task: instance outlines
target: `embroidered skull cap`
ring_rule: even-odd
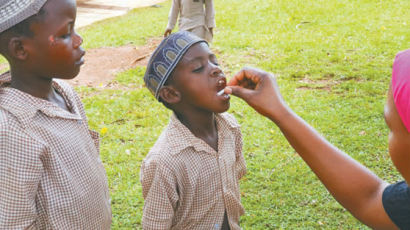
[[[159,101],[159,91],[163,86],[166,81],[169,77],[174,69],[188,49],[197,43],[204,42],[208,44],[204,39],[200,38],[193,34],[189,32],[185,31],[180,31],[170,35],[163,40],[153,53],[148,63],[146,71],[144,75],[144,81],[146,86],[155,97]]]

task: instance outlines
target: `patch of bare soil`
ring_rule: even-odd
[[[122,72],[137,66],[143,66],[147,65],[150,56],[160,42],[161,38],[158,38],[149,40],[147,44],[140,47],[136,47],[130,44],[120,47],[107,47],[87,50],[84,59],[85,63],[81,68],[79,75],[68,82],[74,86],[87,86],[91,87],[102,86],[108,86],[112,87],[116,85],[111,83],[117,73]]]
[[[304,78],[298,81],[298,82],[306,84],[306,86],[301,86],[296,89],[299,90],[305,90],[320,89],[325,90],[330,92],[332,90],[332,86],[339,84],[340,84],[340,82],[336,80],[328,79],[317,80],[313,80],[306,78]]]

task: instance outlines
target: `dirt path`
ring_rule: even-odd
[[[77,11],[76,28],[85,27],[83,26],[89,25],[97,21],[126,14],[130,10],[135,8],[151,6],[165,1],[166,0],[77,0]]]
[[[136,47],[132,45],[128,45],[121,47],[110,47],[87,50],[85,57],[85,64],[83,65],[79,74],[75,79],[68,81],[75,86],[105,86],[112,81],[117,73],[124,71],[137,66],[145,66],[151,53],[160,42],[161,38],[149,40],[145,46],[140,47]],[[107,18],[114,17],[125,14],[130,10],[134,8],[150,6],[166,0],[77,0],[77,7],[78,11],[77,16],[76,27],[82,27]]]
[[[85,57],[85,63],[81,68],[79,75],[75,79],[68,81],[75,86],[89,86],[93,87],[98,86],[105,86],[112,81],[117,73],[139,66],[146,66],[148,61],[149,57],[161,40],[161,38],[149,40],[145,46],[137,47],[130,45],[119,47],[110,47],[87,50]]]

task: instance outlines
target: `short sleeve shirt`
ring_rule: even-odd
[[[392,221],[401,229],[410,229],[410,190],[408,185],[404,181],[394,184],[390,185],[384,190],[382,198],[383,205],[386,212]]]
[[[99,156],[98,143],[98,133],[89,130],[83,106],[78,96],[68,84],[62,81],[53,81],[53,88],[65,99],[69,112],[50,102],[30,95],[8,86],[10,81],[10,74],[2,74],[0,78],[0,229],[109,229],[111,224],[111,213],[108,186],[105,170]]]
[[[215,115],[218,132],[218,151],[216,151],[202,140],[196,137],[173,115],[168,126],[162,133],[156,143],[142,163],[141,170],[141,179],[143,194],[145,200],[142,223],[144,229],[188,229],[192,230],[213,229],[220,229],[223,222],[225,210],[232,230],[240,229],[239,224],[239,217],[245,212],[240,201],[239,180],[246,172],[245,163],[242,152],[242,139],[239,126],[233,116],[227,113]]]

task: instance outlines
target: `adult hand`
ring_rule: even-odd
[[[173,29],[169,29],[167,28],[164,33],[164,37],[167,37],[171,34],[172,30]]]
[[[259,113],[269,118],[277,124],[288,141],[295,150],[304,160],[338,202],[342,205],[358,219],[373,229],[397,229],[388,216],[384,209],[382,202],[382,195],[387,184],[369,170],[334,146],[326,140],[302,119],[290,110],[284,101],[279,91],[279,88],[273,75],[264,71],[253,68],[244,68],[233,77],[228,83],[224,93],[230,93],[241,98],[245,101]]]
[[[241,98],[259,113],[267,117],[276,122],[284,115],[289,112],[289,110],[280,93],[275,77],[269,73],[259,69],[249,67],[245,67],[240,71],[228,82],[226,92],[232,94]]]

